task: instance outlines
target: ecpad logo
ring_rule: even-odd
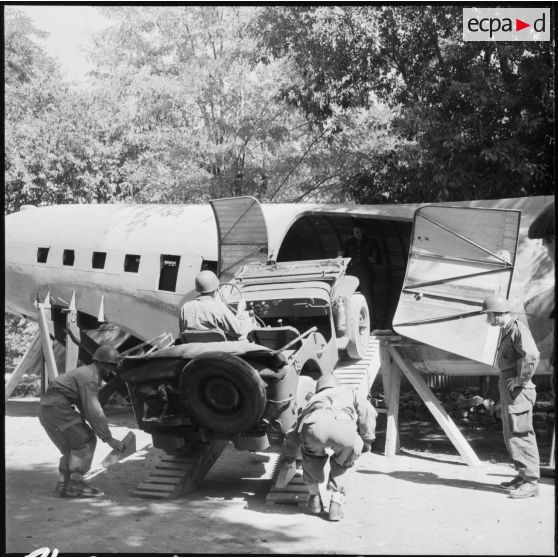
[[[521,8],[463,8],[463,41],[550,41],[550,8]]]

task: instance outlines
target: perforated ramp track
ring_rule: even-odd
[[[203,479],[205,475],[216,461],[227,444],[227,440],[217,440],[206,443],[196,442],[186,453],[179,455],[161,455],[146,477],[134,492],[134,496],[143,498],[162,499],[178,498],[194,490]]]

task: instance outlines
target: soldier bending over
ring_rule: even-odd
[[[300,446],[302,457],[303,477],[309,492],[309,506],[312,512],[318,514],[324,511],[318,488],[324,480],[324,468],[328,459],[327,449],[331,450],[330,469],[327,489],[331,494],[329,513],[329,521],[339,521],[343,516],[343,499],[345,492],[337,478],[352,467],[362,452],[370,451],[372,442],[375,438],[376,417],[377,413],[368,400],[362,394],[340,385],[333,376],[319,378],[316,387],[316,393],[307,403],[294,427],[286,435],[286,457],[288,461],[294,460]]]
[[[50,438],[62,454],[59,464],[59,480],[55,489],[55,497],[94,497],[100,495],[101,491],[85,482],[83,477],[90,469],[96,445],[96,435],[119,453],[125,449],[121,442],[112,437],[105,415],[98,399],[98,395],[102,380],[108,381],[114,374],[119,363],[119,353],[112,347],[104,344],[95,351],[92,364],[79,367],[57,377],[50,385],[40,402],[39,420]]]

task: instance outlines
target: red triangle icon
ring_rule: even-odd
[[[520,31],[526,28],[531,26],[531,25],[521,20],[516,18],[516,31]]]

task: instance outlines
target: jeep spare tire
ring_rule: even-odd
[[[347,332],[349,337],[349,341],[346,350],[349,357],[353,359],[362,359],[365,355],[369,341],[370,331],[370,319],[368,306],[365,298],[362,294],[356,293],[350,296],[347,323]]]
[[[180,395],[191,417],[201,426],[214,431],[228,434],[246,431],[255,426],[262,417],[266,406],[266,391],[264,382],[253,367],[238,356],[219,352],[211,352],[192,359],[180,372],[179,385]]]

